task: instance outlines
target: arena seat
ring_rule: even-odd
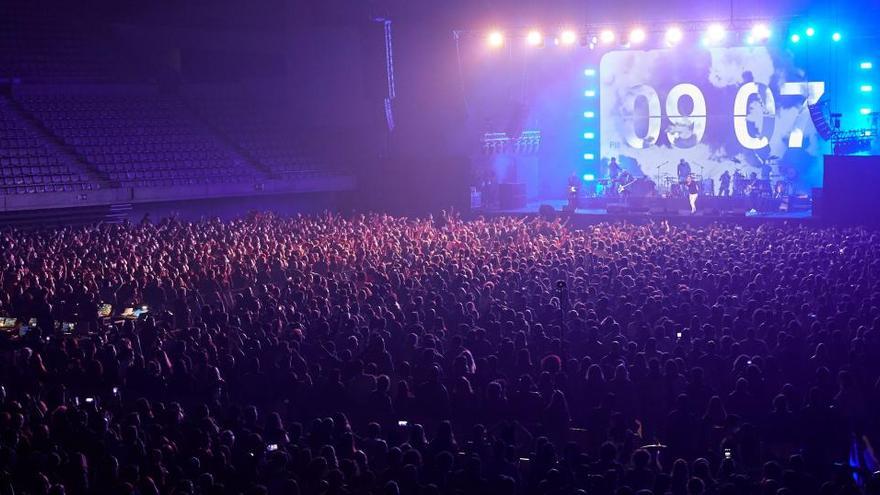
[[[268,99],[253,96],[226,95],[222,97],[214,96],[195,96],[190,99],[198,113],[228,139],[256,161],[266,167],[273,176],[284,179],[294,179],[306,176],[320,175],[329,172],[329,165],[308,156],[302,144],[295,139],[296,132],[292,127],[289,116],[278,103]]]
[[[101,186],[73,161],[54,151],[44,138],[34,131],[12,107],[7,99],[0,97],[0,190],[4,194],[25,194],[82,191],[97,189]]]
[[[195,118],[173,97],[143,93],[131,95],[73,94],[24,95],[18,98],[23,106],[61,140],[121,187],[143,187],[230,183],[254,180],[260,174],[219,140]]]

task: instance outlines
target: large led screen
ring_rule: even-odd
[[[762,47],[705,47],[609,52],[600,60],[601,151],[604,162],[614,157],[633,173],[665,181],[667,177],[676,177],[676,166],[682,158],[690,164],[692,172],[714,180],[717,188],[719,176],[725,171],[777,181],[786,181],[796,192],[807,192],[812,187],[820,185],[823,144],[811,120],[808,106],[817,102],[824,92],[824,82],[810,80],[808,74],[794,66],[786,53]]]

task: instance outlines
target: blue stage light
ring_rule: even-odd
[[[583,178],[583,180],[587,182],[594,181],[595,179],[595,175],[593,174],[584,174],[582,178]]]
[[[835,32],[832,36],[832,40],[835,42],[839,42],[842,38],[842,36],[839,32]]]
[[[801,39],[800,35],[796,34],[791,35],[791,39],[792,43],[799,43]]]
[[[588,111],[584,112],[584,117],[590,119],[594,118],[595,116],[595,112],[591,111]]]

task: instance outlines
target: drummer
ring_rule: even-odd
[[[691,174],[691,167],[689,163],[683,158],[681,158],[677,166],[677,175],[680,183],[685,184],[686,180]]]

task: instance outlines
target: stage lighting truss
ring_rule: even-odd
[[[677,45],[683,41],[684,34],[681,28],[677,26],[670,26],[666,31],[664,37],[664,41],[667,46],[672,47]]]
[[[878,135],[878,130],[876,126],[871,128],[857,129],[836,132],[832,138],[832,142],[834,155],[848,155],[867,151],[871,150]]]
[[[520,155],[531,155],[536,154],[540,150],[541,138],[541,131],[537,130],[528,130],[522,132],[518,137],[511,137],[505,132],[491,132],[485,133],[482,137],[481,144],[483,155],[509,154]]]
[[[652,46],[663,47],[687,46],[689,39],[708,47],[740,44],[743,40],[748,44],[769,43],[773,31],[785,32],[785,26],[793,24],[794,18],[744,18],[739,19],[711,20],[652,24],[635,26],[631,23],[609,24],[589,24],[579,27],[563,28],[541,32],[532,25],[521,29],[491,30],[456,30],[452,32],[457,41],[467,38],[477,38],[497,48],[513,40],[526,47],[544,47],[547,40],[553,40],[558,47],[579,45],[593,49],[616,49],[630,47]],[[794,42],[800,42],[803,37],[799,34],[790,39]]]
[[[880,141],[880,112],[870,112],[871,120],[870,127],[858,129],[842,130],[836,130],[831,139],[833,151],[834,155],[846,155],[869,151],[875,147]],[[834,114],[839,120],[840,114]]]

